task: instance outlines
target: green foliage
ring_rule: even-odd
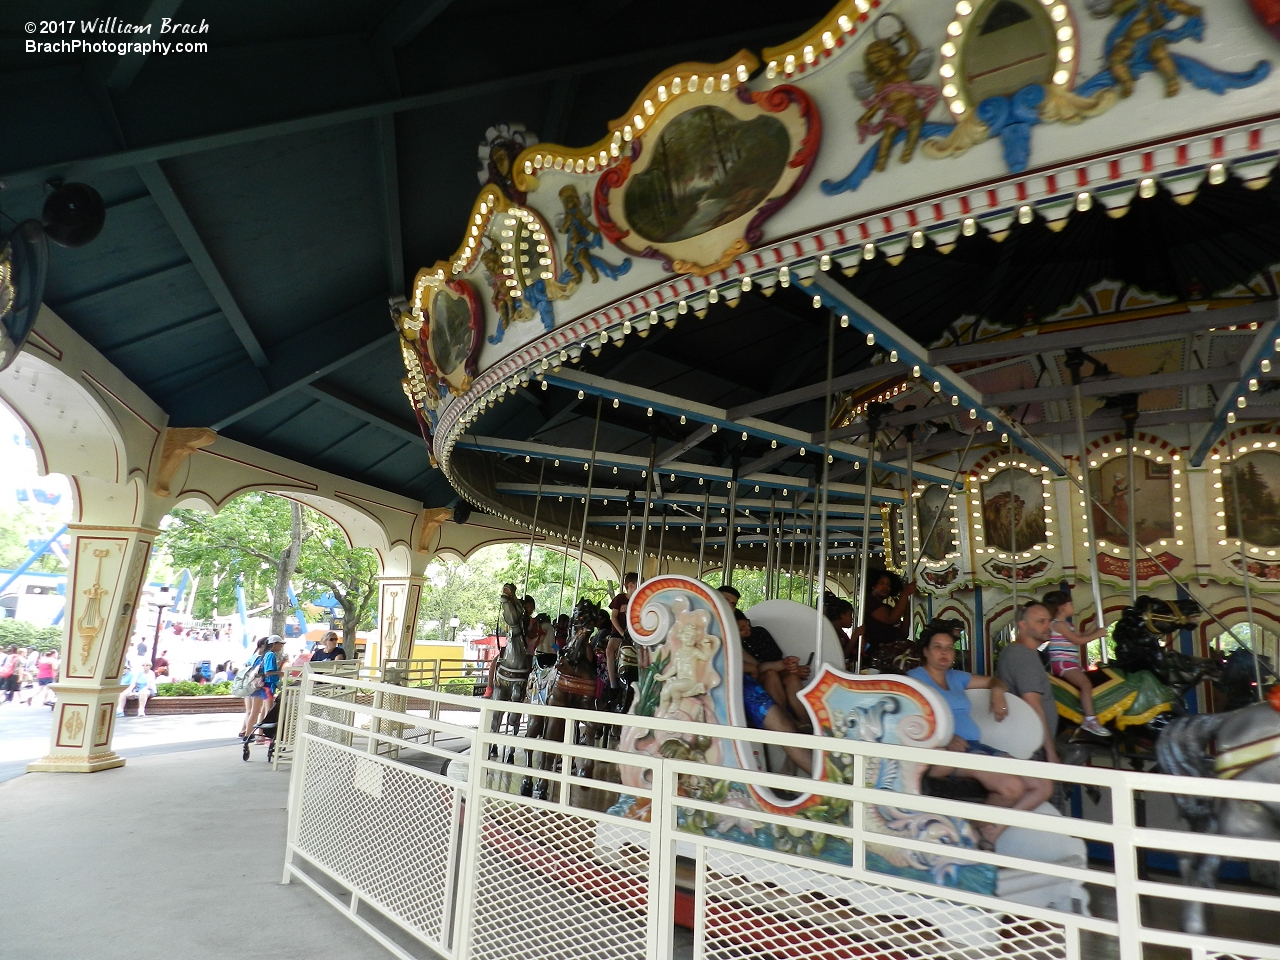
[[[499,599],[503,582],[513,582],[520,592],[524,587],[526,565],[529,556],[527,544],[497,544],[479,550],[465,562],[446,558],[437,559],[428,566],[426,573],[427,584],[420,604],[417,640],[424,642],[450,638],[452,631],[448,621],[456,615],[462,628],[472,628],[482,623],[487,632],[492,632],[500,622]],[[554,619],[558,609],[569,610],[577,570],[576,557],[570,558],[566,568],[564,554],[535,546],[529,577],[528,593],[536,599],[538,612],[546,612]],[[616,587],[609,582],[595,580],[584,565],[581,594],[607,603]],[[564,581],[562,608],[560,602],[562,571]]]
[[[230,695],[231,689],[231,681],[205,684],[199,684],[193,681],[188,680],[171,683],[159,683],[156,688],[156,696],[161,697],[186,696],[221,696]]]
[[[32,511],[20,504],[16,504],[0,513],[0,569],[13,570],[28,559],[31,551],[28,547],[28,540],[45,541],[54,530]],[[29,572],[66,573],[66,566],[50,553],[46,552],[29,568]]]
[[[0,647],[7,648],[10,644],[29,649],[33,647],[41,652],[61,649],[64,629],[60,626],[40,626],[24,621],[9,619],[0,619]]]
[[[263,606],[274,589],[281,557],[293,541],[292,502],[272,494],[250,493],[229,502],[216,516],[198,510],[176,510],[159,540],[159,547],[176,569],[189,568],[199,581],[192,613],[199,620],[236,610],[236,582],[242,582],[248,607]],[[293,583],[300,602],[312,601],[331,591],[343,606],[349,639],[356,630],[372,628],[376,611],[378,563],[373,550],[349,547],[340,528],[332,520],[304,506],[301,546]]]
[[[741,592],[740,609],[746,611],[765,599],[765,572],[761,570],[736,570],[733,576],[732,585]],[[813,581],[801,575],[793,576],[782,571],[779,575],[779,589],[775,594],[781,598],[789,598],[801,603],[805,602],[807,586]],[[717,589],[721,584],[723,571],[717,570],[704,576],[704,581]],[[798,557],[797,564],[801,562]]]
[[[468,696],[473,694],[475,687],[475,682],[473,679],[464,677],[456,677],[448,680],[443,687],[443,692],[459,695]]]

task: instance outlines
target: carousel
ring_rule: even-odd
[[[1279,794],[1280,691],[1280,400],[1280,177],[1280,3],[1231,0],[1203,7],[1179,0],[848,0],[794,41],[712,63],[678,63],[653,78],[594,144],[550,145],[517,125],[494,126],[480,149],[479,192],[453,257],[420,270],[407,299],[391,306],[406,369],[404,390],[438,466],[470,507],[504,521],[528,544],[564,553],[571,631],[553,657],[527,649],[516,583],[504,607],[512,635],[493,677],[492,745],[461,772],[535,810],[568,801],[568,757],[515,746],[525,736],[579,745],[572,775],[598,782],[595,884],[609,888],[614,822],[656,823],[661,764],[678,769],[675,864],[695,837],[716,853],[717,890],[739,885],[738,912],[712,907],[708,860],[674,887],[693,899],[689,925],[737,930],[695,956],[997,956],[1280,956],[1274,933]],[[945,634],[996,767],[1056,788],[1006,805],[1029,816],[989,835],[964,801],[966,787],[994,795],[981,760],[951,778],[913,752],[952,744],[962,719],[931,677],[930,638]],[[575,589],[588,553],[639,581],[615,613]],[[744,653],[750,626],[767,628],[797,683],[761,703],[760,664]],[[1020,646],[1043,656],[1044,692],[1021,698],[1000,663]],[[1200,889],[1155,918],[1160,871]],[[848,914],[816,940],[801,936],[825,896]],[[1155,835],[1219,833],[1162,857]],[[866,786],[910,794],[923,812],[855,793]],[[847,889],[825,879],[817,863],[854,865]],[[1061,943],[1044,931],[1066,913],[1079,928]],[[857,939],[853,916],[879,917],[878,934]],[[1238,855],[1239,838],[1257,838],[1260,860]],[[1112,900],[1091,888],[1110,869]],[[917,942],[902,932],[918,922],[933,932]],[[770,898],[792,905],[780,928]],[[741,635],[732,584],[750,623]]]

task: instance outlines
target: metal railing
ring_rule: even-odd
[[[391,658],[384,662],[382,669],[382,678],[385,682],[403,686],[432,690],[443,690],[464,695],[481,695],[487,685],[490,666],[489,661],[445,658],[425,659]],[[469,690],[460,689],[469,685]]]
[[[1180,794],[1280,803],[1279,786],[1049,764],[644,718],[640,733],[717,736],[824,752],[843,782],[817,781],[603,748],[578,735],[589,728],[636,736],[635,717],[479,700],[426,690],[413,692],[424,710],[388,709],[404,688],[369,681],[308,674],[302,682],[296,762],[292,772],[284,880],[301,880],[401,958],[423,956],[422,945],[449,960],[579,958],[671,960],[677,916],[690,933],[694,959],[859,956],[1082,959],[1178,956],[1280,960],[1280,896],[1265,888],[1206,890],[1145,868],[1147,853],[1210,853],[1244,860],[1280,862],[1280,843],[1142,826],[1144,814]],[[881,761],[928,763],[943,758],[948,766],[1057,780],[1070,792],[1080,785],[1097,794],[1081,819],[881,790],[866,785]],[[1026,828],[1014,853],[940,845],[938,832],[906,837],[883,833],[884,818],[897,811]],[[998,876],[994,892],[922,881],[909,870],[887,874],[884,863],[925,863],[939,855]],[[742,801],[751,789],[783,796],[818,792],[828,819],[803,811],[764,812]],[[1178,916],[1187,901],[1211,905],[1211,935],[1181,933]],[[558,740],[531,741],[511,731],[555,719],[567,721]],[[1055,845],[1077,846],[1087,840],[1111,862],[1046,855]]]
[[[297,732],[302,680],[306,672],[318,672],[328,675],[349,678],[358,677],[365,672],[359,661],[351,660],[334,660],[315,663],[307,662],[297,671],[289,671],[284,677],[278,693],[279,705],[275,742],[272,758],[273,770],[293,762]],[[346,698],[352,695],[343,693]]]

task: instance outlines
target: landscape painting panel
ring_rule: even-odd
[[[696,237],[745,215],[766,199],[781,177],[791,152],[790,137],[785,124],[770,115],[743,121],[723,108],[705,105],[688,110],[666,125],[651,147],[653,154],[648,166],[627,185],[624,200],[625,216],[636,233],[654,243],[671,243]]]
[[[1235,498],[1237,486],[1244,519],[1244,539],[1251,544],[1264,547],[1280,547],[1280,454],[1268,452],[1257,452],[1241,456],[1230,465],[1224,467],[1222,476],[1227,532],[1229,536],[1236,537],[1239,532],[1237,507]]]
[[[985,539],[988,546],[1003,550],[1026,551],[1046,541],[1044,503],[1040,478],[1018,468],[1006,468],[993,476],[991,480],[984,484],[982,492]],[[1011,545],[1011,531],[1015,536]]]
[[[1099,537],[1120,543],[1127,543],[1129,514],[1132,505],[1137,543],[1145,545],[1174,536],[1171,465],[1155,462],[1142,457],[1135,457],[1135,479],[1133,495],[1129,496],[1126,461],[1118,457],[1103,464],[1101,468],[1090,471],[1090,486],[1094,499],[1094,526]]]

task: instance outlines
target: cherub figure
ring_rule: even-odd
[[[1202,8],[1181,0],[1120,0],[1113,10],[1129,23],[1108,53],[1108,64],[1124,98],[1132,93],[1134,82],[1133,61],[1145,56],[1164,79],[1166,97],[1172,97],[1180,91],[1178,68],[1168,50],[1168,38],[1160,32],[1180,14],[1190,19],[1201,17]]]
[[[864,54],[865,73],[854,73],[849,77],[855,93],[866,109],[857,124],[860,141],[877,134],[882,134],[875,164],[877,172],[886,169],[893,146],[901,132],[905,132],[905,143],[899,159],[901,163],[909,163],[913,157],[927,117],[938,101],[941,92],[937,87],[916,82],[928,74],[933,62],[933,53],[921,49],[918,41],[897,15],[886,14],[877,19],[875,26],[876,39],[869,44]],[[896,22],[896,31],[887,36],[881,36],[881,25],[892,28]]]
[[[585,273],[590,276],[592,283],[598,282],[601,272],[610,279],[616,279],[629,271],[632,261],[628,258],[616,266],[593,254],[591,250],[601,248],[603,243],[599,228],[592,222],[583,207],[582,199],[573,185],[566,185],[558,192],[564,212],[558,223],[559,232],[566,234],[565,268],[559,279],[560,284],[580,283]]]
[[[1155,71],[1163,78],[1166,97],[1179,94],[1183,78],[1195,86],[1220,95],[1231,89],[1245,88],[1259,82],[1270,73],[1270,63],[1260,60],[1251,70],[1239,73],[1220,70],[1193,58],[1170,51],[1170,46],[1185,39],[1203,40],[1205,26],[1203,8],[1185,0],[1085,0],[1090,12],[1099,19],[1115,14],[1119,19],[1109,32],[1104,45],[1106,69],[1083,84],[1076,92],[1085,96],[1112,85],[1123,98],[1132,93],[1136,79],[1146,73]]]
[[[721,679],[710,665],[720,646],[720,639],[706,632],[711,617],[708,612],[691,610],[688,599],[678,597],[672,604],[675,620],[667,639],[666,646],[670,658],[667,667],[657,678],[663,682],[658,709],[654,716],[665,717],[681,709],[684,700],[705,696]]]
[[[501,255],[496,247],[491,243],[483,247],[480,256],[481,263],[489,277],[489,285],[491,292],[491,300],[497,319],[497,327],[494,335],[488,338],[489,342],[496,345],[501,342],[509,325],[526,318],[522,313],[522,308],[512,296],[508,287],[503,281],[504,275],[502,269]]]

